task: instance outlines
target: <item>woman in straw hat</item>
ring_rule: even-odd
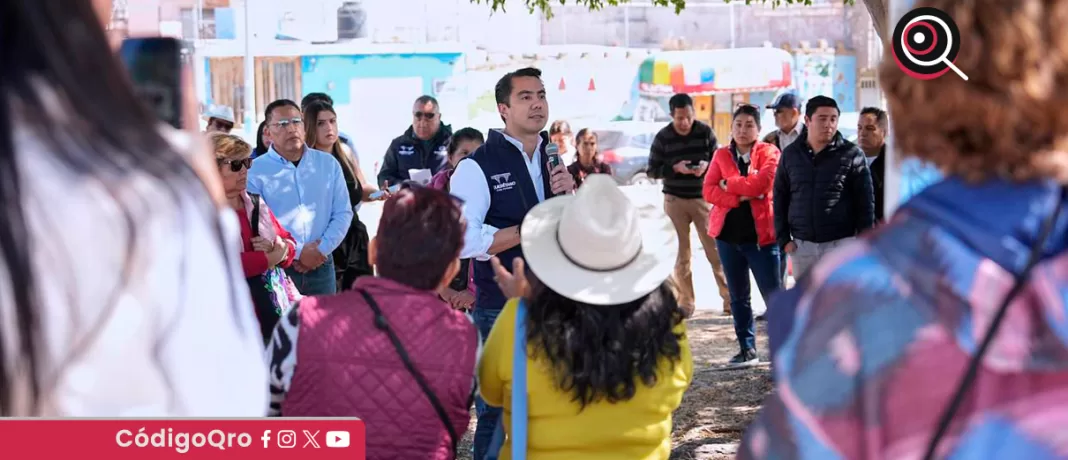
[[[635,207],[607,175],[591,175],[575,195],[557,197],[537,205],[526,216],[521,227],[521,244],[532,276],[528,276],[522,259],[517,259],[511,273],[492,259],[502,291],[510,298],[487,339],[479,370],[481,395],[488,404],[504,408],[503,431],[510,433],[500,452],[500,458],[582,458],[586,460],[632,458],[669,458],[671,447],[671,418],[692,378],[692,363],[682,311],[669,281],[677,253],[676,236],[669,219],[656,207]]]

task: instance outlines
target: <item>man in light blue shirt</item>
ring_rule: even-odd
[[[286,271],[303,295],[319,295],[332,294],[337,291],[334,263],[330,255],[346,235],[354,217],[340,163],[330,154],[307,147],[304,141],[304,129],[301,111],[295,102],[288,100],[279,100],[267,105],[265,116],[272,144],[266,153],[257,159],[249,170],[247,187],[248,193],[261,195],[280,223],[296,240],[298,257]]]

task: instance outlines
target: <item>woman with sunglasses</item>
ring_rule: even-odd
[[[289,267],[296,253],[296,244],[292,236],[282,227],[261,197],[248,193],[246,189],[248,169],[253,161],[250,157],[253,148],[238,136],[228,134],[216,133],[211,136],[218,166],[228,204],[237,214],[241,227],[241,239],[242,243],[241,262],[249,285],[264,341],[268,341],[281,313],[288,309],[300,295],[281,269]]]

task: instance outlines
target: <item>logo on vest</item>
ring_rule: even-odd
[[[501,192],[513,189],[516,185],[516,181],[510,181],[511,175],[510,171],[503,173],[497,174],[490,176],[496,183],[493,187],[494,192]]]
[[[449,147],[442,145],[444,146],[439,146],[436,151],[436,153],[440,155],[444,155],[447,154],[447,148]]]
[[[406,156],[414,154],[414,146],[406,145],[400,145],[397,154]]]

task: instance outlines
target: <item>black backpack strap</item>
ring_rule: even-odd
[[[253,237],[257,237],[260,236],[259,226],[260,218],[260,196],[252,193],[247,193],[252,203],[252,207],[250,219],[250,225]]]
[[[385,317],[373,297],[363,289],[357,289],[375,314],[375,324],[376,328],[385,332],[389,337],[393,345],[406,368],[416,381],[431,403],[441,421],[445,426],[450,437],[453,456],[456,457],[459,438],[454,427],[451,423],[444,407],[423,376],[415,366],[399,338],[390,327]]]

